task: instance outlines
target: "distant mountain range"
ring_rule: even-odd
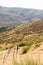
[[[43,10],[30,9],[20,8],[12,8],[4,7],[0,6],[0,28],[1,26],[14,25],[18,25],[29,21],[35,19],[42,19],[43,17]]]

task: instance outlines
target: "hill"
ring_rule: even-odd
[[[27,46],[26,49],[30,48],[32,44],[33,45],[34,44],[36,49],[37,46],[40,46],[40,42],[42,42],[43,40],[43,19],[41,20],[34,21],[36,20],[34,20],[30,22],[17,26],[16,28],[12,27],[11,26],[11,30],[10,28],[6,29],[5,27],[6,31],[5,30],[0,32],[0,48],[4,48],[3,47],[7,49],[7,48],[12,47],[16,45],[21,46],[19,47],[26,46]],[[10,30],[9,31],[9,29],[10,29]]]
[[[30,9],[22,8],[12,8],[4,7],[0,6],[0,27],[4,26],[2,27],[11,25],[15,24],[13,25],[18,25],[29,21],[35,19],[42,19],[43,17],[43,10]]]
[[[4,65],[2,64],[8,65],[9,64],[10,65],[11,62],[11,65],[29,65],[27,64],[32,65],[43,65],[43,19],[39,20],[33,20],[29,22],[25,23],[15,27],[16,26],[13,26],[9,27],[11,26],[5,27],[0,28],[0,65]],[[27,57],[28,57],[28,58],[27,59]],[[2,62],[2,60],[3,60],[3,61]],[[14,62],[14,63],[13,64],[13,62]],[[20,63],[22,64],[19,64]]]

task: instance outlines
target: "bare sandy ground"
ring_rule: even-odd
[[[33,50],[32,51],[32,47],[26,54],[21,55],[20,56],[18,52],[16,55],[16,52],[14,48],[10,49],[10,52],[8,54],[8,50],[4,51],[0,51],[0,65],[14,65],[14,59],[18,61],[19,63],[21,60],[24,61],[25,56],[28,60],[28,58],[34,60],[34,61],[38,61],[38,63],[42,64],[43,62],[43,41],[42,44],[41,43],[40,47],[38,47]]]

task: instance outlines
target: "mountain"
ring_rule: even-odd
[[[30,46],[34,44],[36,48],[38,46],[40,45],[40,42],[43,42],[43,19],[42,20],[37,20],[36,22],[34,19],[32,22],[28,22],[28,23],[22,24],[16,27],[16,28],[12,27],[7,29],[6,27],[4,31],[0,32],[0,46],[2,45],[2,47],[0,47],[0,48],[3,48],[3,45],[6,46],[5,48],[9,48],[9,45],[12,47],[12,46],[18,45],[18,46],[25,46],[25,45],[29,47]],[[9,29],[11,29],[9,30]],[[3,29],[3,28],[2,29]],[[6,31],[5,31],[6,30]]]
[[[0,65],[3,65],[3,64],[8,65],[9,64],[10,65],[11,64],[11,65],[43,65],[43,19],[42,20],[32,20],[31,22],[27,22],[27,23],[22,24],[18,26],[15,29],[14,27],[4,27],[4,28],[1,28],[1,30],[3,30],[3,31],[0,32]],[[19,62],[21,63],[19,64]],[[28,56],[28,59],[27,56]],[[21,62],[22,59],[22,62]],[[7,30],[5,31],[5,30]],[[4,29],[4,30],[3,29]],[[9,30],[10,29],[10,30]],[[3,60],[3,61],[2,61]],[[37,62],[36,61],[37,61]],[[41,61],[41,62],[40,62]]]
[[[0,6],[0,28],[1,26],[14,25],[18,25],[29,21],[35,19],[42,19],[43,17],[43,10],[30,9],[22,8],[16,8],[18,7],[12,8],[4,7]]]

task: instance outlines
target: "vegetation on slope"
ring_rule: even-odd
[[[35,47],[39,47],[40,46],[40,42],[42,42],[43,40],[43,20],[39,20],[35,21],[33,19],[33,21],[20,25],[15,28],[13,27],[9,30],[8,31],[0,32],[0,44],[1,48],[6,46],[8,48],[10,47],[7,45],[11,45],[12,47],[16,45],[18,45],[18,47],[20,47],[25,46],[23,47],[27,46],[27,50],[28,49],[34,44]],[[5,27],[5,29],[6,29],[6,28]]]

